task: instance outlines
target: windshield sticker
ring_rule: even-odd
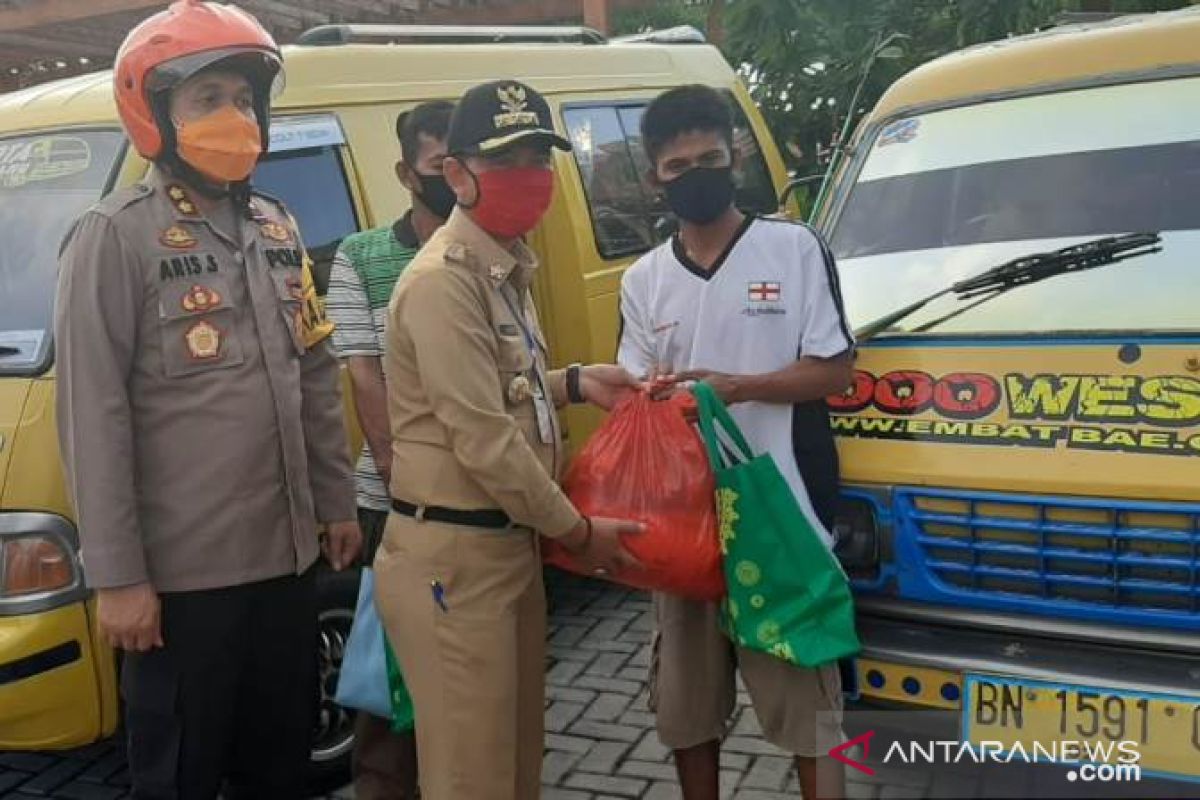
[[[920,125],[920,119],[913,118],[896,121],[890,124],[881,132],[878,143],[878,147],[883,147],[894,144],[903,144],[908,143],[916,139]]]
[[[46,332],[39,330],[16,330],[14,331],[0,331],[0,368],[11,367],[25,367],[39,364],[43,356],[42,347],[46,337]]]
[[[91,166],[91,150],[87,141],[78,137],[60,136],[51,136],[32,140],[7,143],[0,142],[0,188],[19,188],[29,184],[56,180],[85,172]]]
[[[345,137],[337,118],[331,115],[309,115],[311,116],[279,117],[273,119],[270,130],[269,153],[278,153],[316,147],[337,146],[345,144]]]
[[[1095,374],[1058,375],[1009,373],[1001,376],[964,372],[936,376],[917,370],[892,371],[881,376],[859,370],[848,392],[828,399],[834,432],[848,437],[947,443],[1132,452],[1177,456],[1200,455],[1200,378],[1172,375],[1149,377]]]

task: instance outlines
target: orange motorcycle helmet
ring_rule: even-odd
[[[216,66],[246,75],[254,91],[254,109],[261,133],[263,153],[268,149],[271,99],[282,89],[282,57],[274,39],[253,16],[234,6],[200,0],[178,0],[164,10],[148,18],[131,30],[118,51],[114,67],[114,91],[118,112],[126,132],[139,154],[152,161],[175,158],[175,129],[169,113],[169,91],[201,71]]]

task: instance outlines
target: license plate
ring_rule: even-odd
[[[983,741],[1000,743],[1010,750],[1019,743],[1025,752],[1033,754],[1035,742],[1046,748],[1053,743],[1076,742],[1093,744],[1092,753],[1112,753],[1109,758],[1097,758],[1096,762],[1120,763],[1122,752],[1117,746],[1124,742],[1134,742],[1143,774],[1196,780],[1200,778],[1200,697],[1127,691],[975,674],[966,674],[962,716],[963,739],[977,745]]]

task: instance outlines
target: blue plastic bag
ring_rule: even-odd
[[[361,575],[355,615],[341,668],[335,699],[343,707],[358,709],[384,719],[392,719],[392,702],[389,688],[385,634],[374,603],[374,582],[373,569],[363,568]]]

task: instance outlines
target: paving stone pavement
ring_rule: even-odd
[[[546,750],[543,774],[543,800],[677,800],[681,797],[668,751],[659,744],[647,706],[652,622],[650,601],[645,594],[547,571],[550,612],[547,653]],[[65,754],[0,753],[0,800],[122,800],[128,797],[128,776],[119,742],[108,741]],[[721,779],[722,800],[798,800],[801,796],[788,758],[763,740],[747,695],[741,691],[733,727],[723,747]],[[1012,797],[1028,796],[1047,772],[1018,773],[1006,766],[1003,770],[948,771],[882,770],[871,778],[849,769],[845,795],[852,800],[887,800],[930,797],[969,798],[990,787],[993,798],[998,781],[1013,787]],[[1199,787],[1174,784],[1152,795],[1150,782],[1138,785],[1139,796],[1199,798]],[[1088,787],[1090,797],[1123,797],[1122,787],[1108,787]],[[354,800],[352,787],[343,787],[324,800]]]

